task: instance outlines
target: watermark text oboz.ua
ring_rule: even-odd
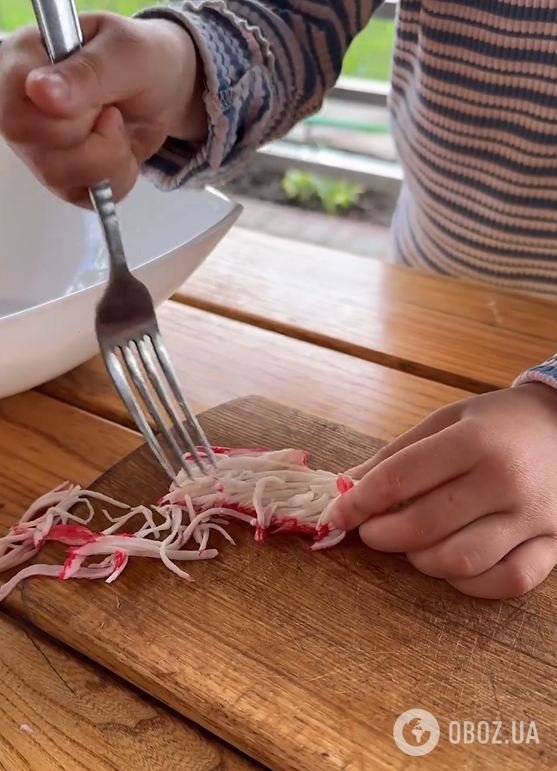
[[[507,724],[502,721],[490,721],[482,720],[477,722],[471,721],[450,721],[449,726],[448,737],[451,744],[470,744],[474,743],[485,744],[506,745],[536,744],[540,743],[535,721],[514,720]]]

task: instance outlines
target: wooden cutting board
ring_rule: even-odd
[[[557,636],[557,587],[554,577],[525,598],[510,602],[481,602],[460,595],[442,582],[422,576],[401,557],[378,554],[364,547],[355,535],[330,551],[307,553],[302,536],[275,537],[265,546],[254,545],[251,528],[232,527],[237,548],[223,542],[220,558],[191,566],[197,583],[190,585],[166,571],[158,561],[134,560],[115,584],[29,580],[10,600],[11,609],[215,733],[275,771],[381,771],[385,769],[501,769],[555,768],[557,764],[557,708],[555,704]],[[310,465],[340,472],[374,453],[379,444],[376,440],[259,398],[247,398],[210,410],[200,418],[213,444],[237,446],[297,447],[310,450]],[[151,503],[166,491],[167,481],[143,447],[106,474],[94,487],[128,503]],[[437,717],[442,735],[437,746],[425,758],[405,755],[392,740],[396,717],[410,709],[425,709]],[[489,743],[464,743],[464,720],[488,722]],[[523,743],[512,744],[512,720],[518,740],[521,720],[525,722]],[[525,740],[531,721],[535,721],[539,743]],[[462,733],[458,744],[448,741],[450,721],[454,740],[458,721]],[[415,747],[410,724],[402,734]],[[497,734],[493,721],[503,722]]]

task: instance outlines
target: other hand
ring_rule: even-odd
[[[412,564],[426,575],[445,579],[458,590],[475,597],[499,599],[522,595],[542,582],[557,563],[557,390],[538,382],[462,400],[439,410],[393,442],[366,463],[348,473],[361,481],[338,499],[332,517],[335,525],[348,531],[358,527],[362,540],[377,551],[405,553]]]

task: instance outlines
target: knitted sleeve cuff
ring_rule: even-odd
[[[164,18],[179,24],[188,31],[197,47],[204,69],[204,100],[207,112],[209,132],[207,140],[202,143],[187,142],[169,137],[159,152],[145,163],[142,172],[161,189],[169,190],[185,185],[200,187],[223,182],[233,175],[246,157],[258,147],[266,118],[272,109],[272,95],[268,84],[273,75],[273,60],[267,42],[252,28],[247,29],[247,23],[233,14],[221,0],[206,0],[202,5],[192,2],[185,3],[182,10],[165,7],[150,8],[135,15],[139,18]]]
[[[535,366],[522,373],[514,382],[513,386],[521,385],[532,382],[540,382],[557,389],[557,353],[543,363]]]

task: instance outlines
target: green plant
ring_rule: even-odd
[[[327,213],[332,216],[337,216],[339,209],[345,209],[357,203],[363,192],[361,187],[347,180],[330,179],[322,176],[297,170],[288,170],[282,181],[282,187],[289,199],[307,205],[314,199],[318,199]]]

